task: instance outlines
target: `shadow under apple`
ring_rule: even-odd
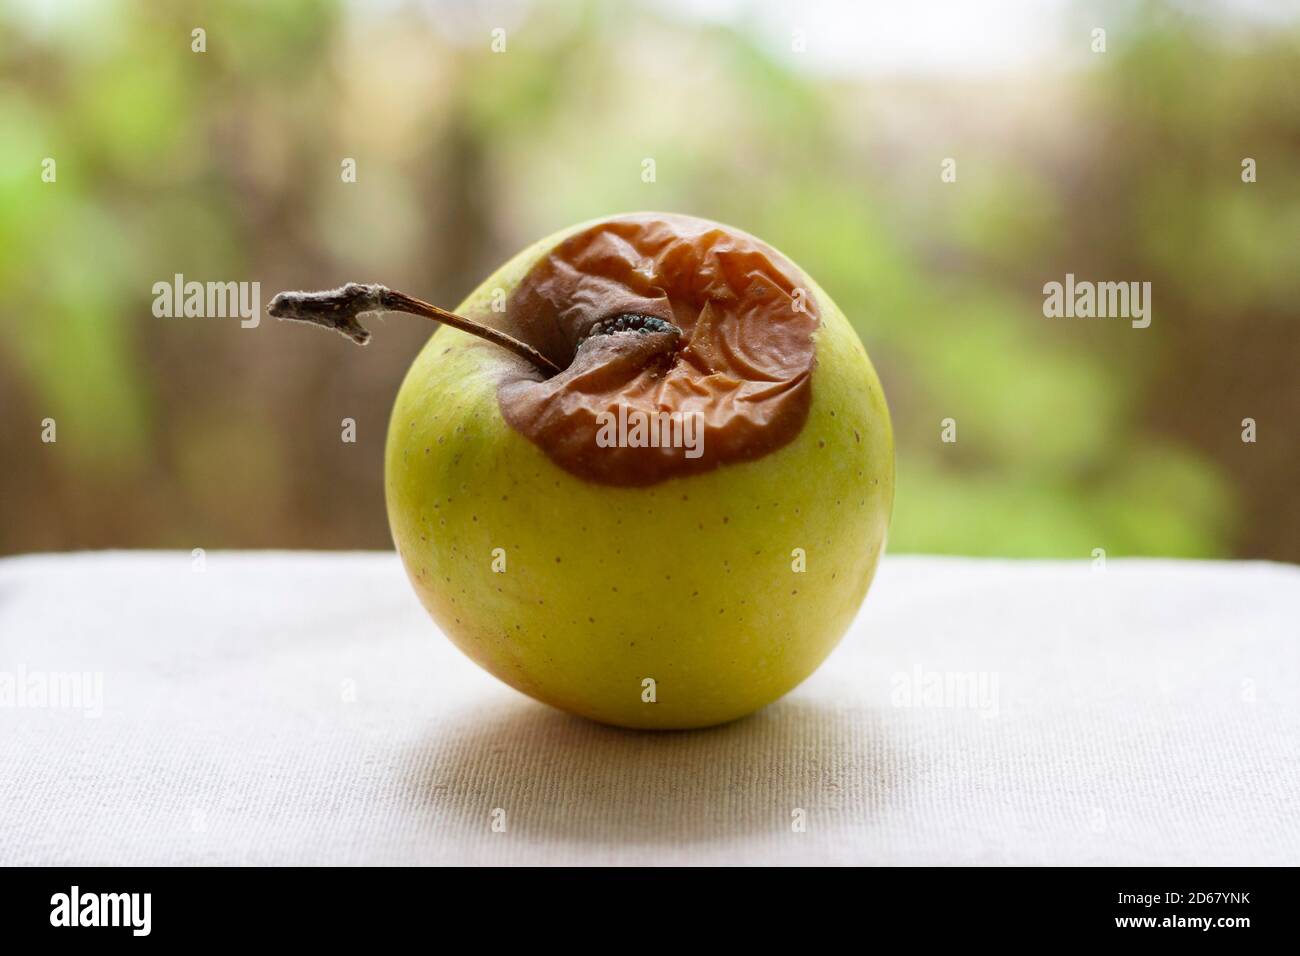
[[[793,834],[801,818],[810,833],[833,831],[838,824],[865,825],[880,811],[903,772],[903,758],[889,747],[883,722],[873,708],[837,708],[788,698],[742,720],[708,730],[665,732],[622,730],[586,721],[529,701],[513,701],[487,714],[468,714],[411,755],[409,785],[434,818],[489,832],[495,818],[513,835],[532,839],[647,844],[671,844],[725,840],[756,833]]]

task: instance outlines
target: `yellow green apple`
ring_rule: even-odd
[[[883,550],[893,497],[894,451],[889,415],[879,380],[855,331],[827,294],[776,250],[735,229],[689,217],[644,213],[579,224],[533,244],[488,277],[455,311],[534,346],[563,371],[552,376],[489,341],[446,325],[434,333],[407,373],[392,411],[386,447],[386,497],[393,539],[417,594],[441,630],[471,659],[516,690],[573,714],[631,728],[697,728],[737,719],[781,698],[825,661],[858,612]],[[705,451],[692,459],[688,447],[630,448],[593,439],[593,415],[625,408],[623,389],[638,407],[670,412],[693,404]]]

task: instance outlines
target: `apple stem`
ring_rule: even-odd
[[[534,347],[499,330],[448,311],[424,301],[377,284],[349,283],[337,289],[315,292],[280,292],[268,304],[268,313],[276,318],[310,322],[339,332],[360,345],[366,345],[371,333],[357,322],[357,316],[368,312],[391,311],[403,312],[425,317],[487,340],[527,360],[548,376],[563,371]]]

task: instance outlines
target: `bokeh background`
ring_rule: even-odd
[[[381,455],[389,407],[405,369],[431,330],[414,317],[389,316],[366,351],[322,332],[264,321],[154,318],[152,284],[171,279],[261,282],[263,306],[276,290],[375,280],[451,306],[514,250],[572,221],[638,208],[688,212],[738,225],[780,247],[828,290],[854,322],[885,382],[898,438],[898,494],[890,550],[1022,556],[1169,555],[1300,559],[1296,427],[1300,414],[1300,30],[1295,3],[1024,3],[428,2],[313,0],[3,0],[0,28],[0,552],[110,547],[388,548]],[[1044,319],[1042,285],[1070,272],[1082,279],[1151,281],[1154,321],[1143,331],[1122,320]],[[957,419],[958,442],[940,442],[940,420]],[[1258,183],[1242,183],[1243,158],[1258,162]],[[356,444],[339,440],[344,417],[357,421]],[[1241,442],[1244,417],[1257,420],[1258,442]],[[957,182],[940,181],[943,159],[957,159]],[[41,182],[43,158],[57,160],[57,182]],[[57,443],[40,441],[44,418],[57,421]],[[342,182],[342,159],[356,159],[357,183]],[[193,28],[206,30],[206,53],[191,52]],[[1106,29],[1106,53],[1091,50],[1093,28]],[[643,159],[655,159],[656,182],[642,181]],[[505,30],[505,52],[490,49],[496,28]]]

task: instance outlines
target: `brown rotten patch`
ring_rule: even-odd
[[[549,377],[533,366],[513,362],[499,384],[498,399],[504,418],[562,468],[589,481],[636,487],[761,457],[789,443],[804,426],[810,404],[817,308],[806,281],[792,264],[755,238],[708,221],[682,216],[643,214],[612,218],[564,240],[529,271],[507,302],[508,329],[563,370]],[[621,437],[650,440],[652,430],[681,439],[688,415],[701,428],[698,458],[682,447],[605,447],[611,420],[630,424]],[[643,437],[634,433],[637,421],[649,425]]]

